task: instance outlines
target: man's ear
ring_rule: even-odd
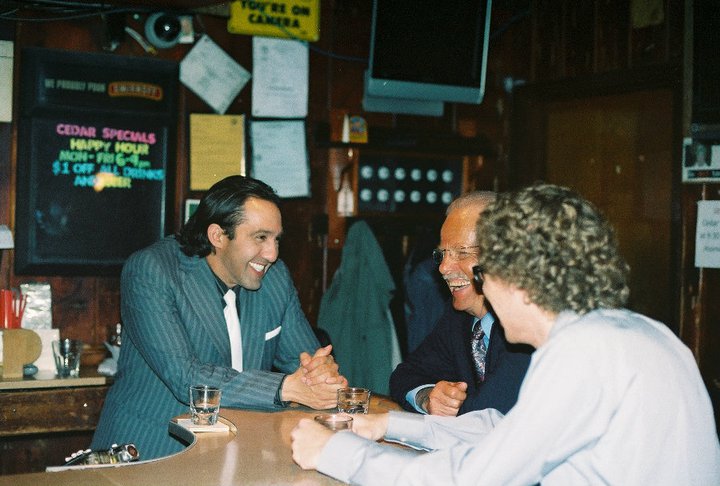
[[[221,248],[225,245],[226,239],[224,238],[226,234],[222,227],[215,223],[213,223],[208,226],[207,231],[207,236],[210,243],[214,248]]]

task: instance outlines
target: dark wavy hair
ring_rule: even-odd
[[[214,184],[202,198],[196,210],[176,236],[181,246],[182,251],[189,256],[195,255],[203,257],[211,253],[212,246],[207,237],[207,228],[214,223],[222,227],[230,239],[234,238],[236,226],[244,221],[244,204],[248,198],[257,198],[271,202],[279,207],[280,199],[272,188],[263,182],[249,177],[236,175],[228,177]]]
[[[477,223],[477,235],[480,254],[478,263],[482,271],[526,291],[531,302],[546,310],[557,313],[568,309],[583,314],[595,309],[623,307],[630,293],[627,283],[629,267],[620,254],[613,229],[594,205],[569,189],[549,184],[538,184],[523,189],[498,195],[496,202],[489,205]]]

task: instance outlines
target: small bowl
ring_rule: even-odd
[[[108,352],[104,345],[95,345],[85,344],[82,351],[81,358],[81,366],[86,367],[96,367],[108,356]]]

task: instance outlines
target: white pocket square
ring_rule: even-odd
[[[265,341],[272,339],[280,333],[282,326],[278,326],[278,327],[266,333],[265,334]]]

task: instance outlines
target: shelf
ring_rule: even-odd
[[[58,378],[54,372],[46,371],[39,371],[35,376],[18,379],[0,379],[0,390],[4,391],[9,390],[23,390],[74,387],[81,387],[105,385],[109,383],[110,378],[99,374],[93,370],[81,370],[81,377],[73,378]]]
[[[368,143],[364,144],[356,143],[345,143],[331,140],[329,126],[320,124],[315,129],[315,147],[322,149],[332,148],[359,149],[382,152],[419,153],[430,155],[475,155],[491,157],[495,154],[489,139],[483,136],[470,138],[451,133],[421,132],[416,132],[405,130],[378,128],[369,128]]]

